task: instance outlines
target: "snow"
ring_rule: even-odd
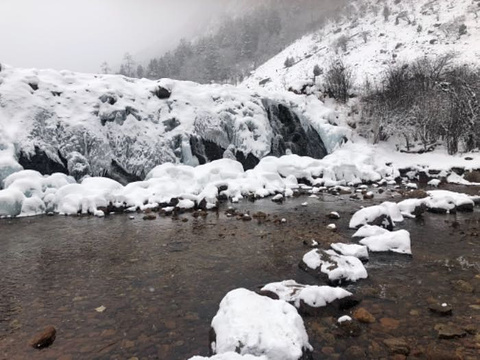
[[[455,63],[476,64],[480,55],[480,45],[477,40],[480,35],[480,27],[476,18],[476,5],[469,0],[445,1],[434,1],[428,0],[408,1],[386,0],[380,5],[374,0],[360,2],[347,2],[348,8],[343,15],[331,20],[322,28],[298,40],[254,71],[252,75],[244,81],[244,85],[251,88],[263,88],[271,91],[286,90],[290,88],[299,88],[312,82],[314,65],[319,65],[324,71],[332,59],[342,57],[343,61],[354,69],[356,86],[362,86],[367,79],[371,82],[378,79],[390,65],[428,56],[432,57],[452,52],[456,53]],[[461,22],[467,26],[467,34],[460,37],[457,32]],[[346,52],[335,43],[342,37],[347,38]],[[387,22],[383,16],[382,11],[384,4],[389,7],[391,14]],[[284,67],[286,57],[293,57],[296,63],[290,67]],[[315,78],[316,85],[324,82],[324,74]],[[407,15],[408,21],[404,18],[395,19],[403,12]],[[260,81],[267,78],[272,80],[261,86]],[[430,43],[431,39],[437,39],[435,44]],[[377,11],[372,11],[375,6]]]
[[[367,207],[362,209],[356,212],[352,217],[349,224],[349,228],[357,228],[363,225],[369,224],[373,222],[377,219],[383,216],[389,217],[393,222],[402,222],[404,219],[401,213],[401,211],[397,204],[390,202],[381,203],[383,204]]]
[[[404,254],[411,254],[411,246],[410,235],[408,231],[404,230],[397,230],[399,231],[389,232],[383,234],[366,237],[360,241],[360,244],[367,246],[369,251],[376,252],[387,252],[389,251]]]
[[[430,180],[427,184],[434,187],[438,187],[440,185],[441,181],[438,179],[434,179]]]
[[[314,249],[304,255],[302,260],[308,268],[315,270],[319,269],[320,272],[326,274],[330,282],[339,282],[348,281],[355,282],[360,279],[364,279],[368,277],[367,271],[362,263],[358,258],[352,256],[338,255],[335,251],[331,250],[322,251]]]
[[[341,323],[345,322],[352,321],[352,318],[350,316],[346,315],[343,316],[339,318],[338,318],[337,322],[341,324]]]
[[[0,217],[13,217],[17,216],[21,213],[23,204],[25,198],[24,194],[20,191],[16,189],[5,189],[0,191]]]
[[[280,282],[267,284],[262,289],[262,291],[269,291],[278,295],[280,299],[294,304],[298,308],[300,307],[301,301],[312,307],[323,307],[332,302],[338,299],[341,299],[352,295],[351,293],[339,287],[321,286],[302,285],[293,280],[287,280]]]
[[[208,141],[221,148],[230,159],[242,152],[245,157],[250,154],[260,159],[272,152],[272,141],[279,133],[269,117],[270,106],[281,104],[295,113],[302,128],[307,132],[316,132],[324,140],[327,152],[332,152],[350,132],[347,128],[336,126],[329,123],[330,110],[316,97],[300,97],[290,93],[276,93],[260,89],[254,90],[228,85],[202,85],[191,82],[166,79],[155,81],[144,79],[132,79],[117,75],[105,75],[85,74],[63,71],[28,69],[18,69],[2,64],[0,95],[0,181],[10,173],[20,169],[15,157],[22,151],[27,157],[35,154],[36,149],[43,151],[51,160],[63,165],[60,155],[67,160],[67,169],[78,181],[86,175],[95,176],[105,171],[113,172],[112,161],[128,172],[142,178],[157,165],[168,163],[183,163],[187,165],[197,165],[206,161],[198,151],[202,152],[203,141]],[[154,94],[161,87],[171,90],[171,96],[167,99],[160,99]],[[30,84],[39,88],[34,90]]]
[[[209,357],[195,356],[190,358],[189,360],[269,360],[267,357],[263,356],[257,356],[246,354],[248,355],[241,355],[235,352],[229,352],[221,354],[215,355]]]
[[[352,237],[366,237],[378,235],[382,235],[389,232],[388,230],[379,226],[374,225],[370,225],[366,224],[368,225],[364,225],[357,230]]]
[[[230,291],[221,301],[218,312],[213,319],[211,324],[216,334],[216,342],[211,346],[215,354],[222,354],[235,351],[239,351],[241,355],[250,354],[258,356],[263,355],[268,359],[285,360],[297,360],[301,357],[304,350],[312,350],[302,319],[297,312],[296,308],[283,300],[274,300],[247,290],[241,288]]]
[[[353,256],[363,261],[368,260],[369,256],[367,247],[362,245],[354,244],[334,243],[330,245],[332,249],[339,253],[339,254],[349,256]]]

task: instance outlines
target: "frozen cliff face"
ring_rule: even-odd
[[[280,156],[289,151],[295,154],[321,158],[348,134],[346,129],[329,124],[322,116],[323,105],[317,98],[252,91],[245,88],[223,85],[203,85],[166,79],[156,81],[133,79],[115,75],[79,74],[65,71],[16,69],[4,66],[0,74],[0,125],[8,130],[18,163],[26,169],[33,169],[45,174],[59,172],[71,175],[78,179],[86,175],[109,176],[123,183],[142,179],[155,166],[168,162],[196,165],[222,158],[228,149],[227,156],[234,157],[247,169],[252,168],[266,155]]]

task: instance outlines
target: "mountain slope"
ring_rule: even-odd
[[[454,60],[460,64],[478,64],[480,53],[480,24],[478,20],[479,2],[470,0],[449,1],[435,0],[388,0],[381,2],[368,0],[352,2],[344,11],[345,14],[316,32],[304,37],[258,68],[243,84],[251,88],[262,87],[269,90],[279,90],[298,89],[313,79],[313,67],[318,64],[324,71],[334,59],[342,58],[345,64],[353,68],[357,86],[363,85],[366,80],[377,80],[389,66],[411,61],[424,56],[433,57],[453,52],[456,56]],[[285,59],[292,57],[295,63],[289,67],[285,67]],[[321,85],[322,75],[315,80]]]

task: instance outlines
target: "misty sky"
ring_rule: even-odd
[[[87,72],[99,72],[101,63],[106,60],[113,67],[119,66],[125,52],[129,51],[136,59],[142,58],[146,59],[157,54],[154,50],[172,46],[172,42],[177,40],[184,35],[189,36],[198,31],[199,24],[204,24],[206,19],[218,13],[227,1],[217,0],[1,0],[0,21],[0,62],[17,67],[26,67],[62,69]]]

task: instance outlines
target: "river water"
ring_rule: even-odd
[[[237,209],[251,212],[262,211],[269,214],[268,221],[245,222],[226,217],[223,209],[195,219],[189,212],[176,219],[161,217],[151,221],[144,221],[141,214],[135,214],[134,221],[122,213],[104,218],[47,216],[0,221],[0,359],[186,359],[193,355],[208,355],[209,325],[223,296],[230,290],[240,287],[256,290],[265,283],[290,279],[309,284],[319,283],[298,268],[299,260],[310,249],[303,244],[313,239],[326,249],[331,242],[349,242],[353,232],[347,228],[353,210],[385,200],[388,192],[370,201],[352,200],[347,196],[320,195],[319,199],[303,197],[290,199],[281,205],[265,200],[236,204]],[[473,333],[480,328],[480,211],[452,215],[426,214],[422,220],[407,220],[398,226],[411,232],[413,256],[372,255],[367,267],[369,278],[347,288],[363,298],[361,305],[377,318],[374,324],[361,324],[358,337],[345,337],[338,334],[335,318],[345,314],[326,311],[324,316],[304,318],[316,359],[334,359],[359,358],[357,345],[369,359],[389,358],[390,350],[382,340],[403,337],[409,345],[411,358],[428,358],[442,353],[464,359],[476,359],[480,352],[480,337]],[[57,338],[52,346],[40,351],[29,347],[28,341],[48,324],[57,327]],[[446,340],[438,338],[435,328],[439,324],[453,325],[471,331],[465,337]],[[453,306],[453,316],[441,317],[430,312],[427,306],[435,302],[446,302]],[[337,210],[341,215],[336,233],[326,230],[327,221],[325,214]],[[467,282],[474,292],[456,285],[459,280]],[[274,221],[286,217],[286,224]],[[102,313],[95,310],[100,306],[106,307]],[[477,188],[469,188],[469,192],[477,193]]]

